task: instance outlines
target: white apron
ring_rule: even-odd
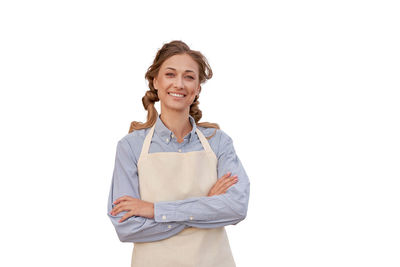
[[[193,197],[207,196],[208,192],[217,180],[217,158],[204,135],[196,127],[196,132],[205,150],[184,153],[176,152],[164,152],[148,153],[155,126],[154,124],[144,140],[142,151],[138,161],[139,188],[142,200],[152,202],[181,200]],[[236,267],[226,232],[224,227],[206,229],[190,227],[171,237],[163,240],[152,242],[140,242],[134,243],[131,266],[134,267]]]

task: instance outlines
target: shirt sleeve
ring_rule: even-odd
[[[109,214],[114,206],[113,202],[118,198],[125,195],[140,199],[137,166],[137,160],[127,140],[121,139],[117,145],[115,162],[111,186],[108,199],[107,214],[111,221],[121,242],[148,242],[160,240],[173,236],[189,226],[176,222],[157,222],[153,219],[136,216],[132,216],[120,223],[119,221],[127,211],[120,212],[116,216]]]
[[[247,213],[250,190],[250,182],[240,160],[236,154],[231,137],[221,130],[221,135],[218,147],[218,168],[217,166],[218,179],[228,172],[238,176],[238,182],[227,189],[227,193],[219,195],[188,198],[183,200],[159,202],[154,203],[155,222],[181,222],[189,226],[201,228],[212,228],[219,227],[231,224],[235,225],[246,217]]]

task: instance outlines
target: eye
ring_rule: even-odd
[[[165,75],[170,76],[168,75],[173,75],[173,73],[168,73]]]
[[[194,77],[190,76],[186,76],[188,77],[194,80]]]

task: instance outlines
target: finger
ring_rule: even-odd
[[[230,176],[231,173],[229,172],[225,174],[218,179],[217,178],[217,182],[215,183],[220,183],[222,181],[226,178]]]
[[[221,186],[222,183],[226,181],[226,177],[227,178],[230,176],[231,172],[228,172],[222,176],[218,179],[217,180],[215,184],[211,187],[209,191],[208,196],[211,196],[217,194],[218,190]]]
[[[117,215],[120,211],[119,212],[119,207],[116,208],[115,208],[111,211],[111,215]]]
[[[228,183],[227,182],[224,186],[225,191],[226,190],[238,182],[238,179],[236,178],[232,180]]]
[[[116,204],[120,202],[125,201],[132,199],[133,199],[133,197],[126,195],[121,197],[120,197],[116,199],[113,203],[114,204]]]
[[[232,172],[229,172],[219,178],[215,184],[213,185],[215,188],[219,188],[221,185],[222,184],[228,179],[231,173]]]
[[[224,178],[226,178],[230,176],[231,172],[228,172],[221,177],[220,177],[219,181],[220,180]]]
[[[121,197],[116,199],[113,203],[113,204],[117,204],[126,199],[124,198],[127,196],[123,196]]]
[[[119,220],[119,224],[120,223],[124,221],[129,217],[131,216],[127,214],[129,213],[127,213]]]
[[[127,205],[125,203],[121,203],[117,206],[113,208],[115,209],[113,209],[115,214],[117,214],[123,211],[127,210]]]
[[[231,182],[236,178],[237,178],[237,175],[233,176],[231,176],[227,178],[226,178],[222,181],[221,182],[218,186],[217,184],[217,189],[219,189],[223,188],[227,184]]]
[[[222,194],[222,193],[226,193],[227,190],[232,186],[237,183],[237,179],[234,179],[229,182],[225,184],[219,189],[219,193]]]
[[[114,206],[111,211],[114,212],[120,207],[121,203],[119,203],[115,205]]]

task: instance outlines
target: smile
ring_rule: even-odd
[[[173,93],[169,92],[168,94],[173,96],[181,98],[182,98],[186,96],[182,94]]]

